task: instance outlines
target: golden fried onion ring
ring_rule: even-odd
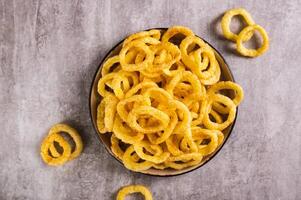
[[[242,30],[239,34],[236,42],[237,48],[237,50],[241,55],[251,57],[256,57],[261,55],[267,51],[269,47],[269,41],[268,36],[266,32],[261,26],[257,25],[250,25]],[[243,46],[243,42],[247,40],[248,34],[251,33],[253,34],[256,29],[259,32],[263,39],[263,43],[261,47],[257,49],[247,49],[247,48]]]
[[[144,133],[153,133],[164,130],[167,127],[170,120],[170,117],[166,114],[160,110],[152,107],[150,106],[140,106],[136,108],[134,108],[132,109],[127,118],[127,121],[130,127],[139,132]],[[158,125],[154,126],[142,127],[137,121],[138,117],[143,115],[148,115],[152,118],[156,119],[158,121]]]
[[[145,200],[153,200],[151,192],[144,186],[142,185],[129,185],[125,187],[124,187],[118,192],[116,200],[125,200],[125,197],[130,194],[136,193],[140,193],[144,196]]]
[[[41,156],[45,163],[55,166],[64,164],[66,162],[74,159],[80,155],[83,149],[83,143],[81,138],[79,134],[75,129],[68,125],[64,124],[55,124],[50,130],[47,137],[43,140],[41,147]],[[72,150],[70,144],[59,134],[63,132],[66,133],[71,137],[75,144],[75,147],[73,151]],[[54,142],[57,142],[59,146],[63,149],[62,153],[59,153],[54,144]]]
[[[231,32],[230,27],[231,20],[234,16],[239,15],[243,18],[247,25],[248,26],[255,24],[255,23],[251,16],[246,10],[242,8],[237,8],[239,9],[233,9],[226,12],[222,18],[221,22],[221,26],[223,33],[226,38],[235,42],[237,41],[238,37],[238,35]],[[249,40],[251,38],[249,34],[248,37]]]
[[[124,39],[123,46],[123,47],[130,43],[131,41],[147,37],[151,37],[155,39],[159,40],[161,35],[160,30],[157,30],[153,29],[155,30],[145,31],[140,32],[130,35],[125,41]]]
[[[236,42],[237,50],[241,55],[249,57],[256,57],[261,55],[267,51],[269,47],[269,41],[268,36],[265,30],[260,26],[256,24],[255,23],[250,15],[246,10],[242,8],[237,8],[239,9],[233,9],[226,12],[223,17],[221,21],[221,25],[223,33],[226,38],[235,42]],[[235,16],[238,15],[242,16],[247,26],[242,29],[242,30],[238,35],[231,32],[230,27],[231,20],[233,16]],[[263,41],[261,47],[257,49],[249,49],[245,47],[244,48],[243,42],[245,42],[252,38],[253,35],[255,31],[259,32],[263,39]]]
[[[119,54],[120,59],[120,63],[123,70],[128,71],[138,71],[142,70],[146,68],[153,62],[154,58],[154,52],[152,52],[150,48],[144,43],[141,41],[133,41],[126,45],[122,48]],[[134,64],[127,63],[125,58],[127,53],[131,48],[139,49],[141,51],[145,53],[145,58],[142,62]]]
[[[171,27],[163,34],[162,39],[161,41],[164,42],[168,42],[170,39],[171,38],[177,34],[183,34],[185,36],[193,36],[194,34],[191,30],[185,27],[181,26],[174,26],[172,27]]]
[[[133,145],[132,145],[128,147],[125,152],[122,159],[125,166],[127,168],[134,171],[143,171],[148,169],[152,167],[153,163],[149,161],[145,161],[139,162],[132,157],[132,154],[136,152],[135,151]]]
[[[226,128],[234,121],[236,113],[236,106],[230,98],[226,96],[219,94],[214,94],[209,97],[209,102],[206,109],[206,113],[203,121],[206,128],[213,130],[223,130]],[[221,103],[228,107],[229,111],[229,113],[227,119],[227,120],[222,123],[220,123],[212,122],[209,116],[209,114],[212,108],[212,103],[215,102]]]
[[[109,95],[102,99],[97,109],[97,126],[100,133],[112,132],[114,119],[115,117],[118,100],[115,96],[111,95]]]
[[[71,154],[71,148],[67,141],[61,136],[57,134],[52,134],[54,135],[50,135],[43,140],[41,147],[41,156],[45,163],[46,163],[49,165],[58,166],[56,165],[61,165],[67,162]],[[53,157],[53,156],[49,154],[49,149],[53,142],[57,142],[62,148],[63,149],[63,153],[58,157]]]

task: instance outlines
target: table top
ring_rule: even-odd
[[[253,199],[298,199],[301,195],[301,111],[301,55],[301,17],[300,0],[284,1],[241,1],[237,0],[185,1],[175,0],[157,1],[101,1],[89,0],[65,1],[33,0],[23,1],[1,0],[0,7],[0,126],[2,130],[0,136],[0,199],[41,199],[45,200],[60,199],[114,199],[118,188],[128,184],[144,184],[150,188],[155,199]],[[104,55],[118,42],[128,34],[153,27],[168,27],[174,25],[182,25],[190,27],[194,32],[208,41],[222,53],[229,65],[237,82],[244,88],[245,98],[239,109],[238,117],[233,133],[221,151],[208,163],[199,169],[184,175],[165,178],[148,176],[130,172],[109,156],[98,140],[90,121],[88,101],[90,86],[95,72]],[[265,55],[252,59],[239,56],[233,51],[233,43],[220,37],[220,19],[225,10],[242,6],[247,9],[257,23],[265,28],[270,38],[270,48]],[[83,137],[85,147],[81,157],[63,166],[57,167],[46,166],[40,158],[39,151],[41,141],[51,126],[59,122],[66,122],[77,128]]]

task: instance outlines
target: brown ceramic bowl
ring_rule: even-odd
[[[96,72],[91,86],[90,95],[90,102],[89,100],[90,108],[90,114],[93,126],[100,141],[104,146],[108,153],[114,157],[117,161],[123,165],[121,160],[118,159],[112,152],[110,148],[111,144],[110,143],[110,134],[100,134],[97,127],[96,121],[97,107],[101,99],[100,95],[97,92],[97,87],[98,81],[101,77],[101,71],[103,63],[110,57],[118,54],[121,48],[123,40],[122,40],[112,48],[104,58],[100,64]],[[190,167],[180,170],[168,169],[160,170],[151,168],[151,169],[141,172],[140,173],[157,176],[173,176],[183,174],[192,171],[201,167],[215,156],[223,146],[229,137],[235,124],[235,120],[227,129],[223,130],[224,136],[224,140],[222,144],[218,147],[216,151],[209,155],[203,158],[202,162],[195,166]],[[216,58],[219,63],[221,70],[221,80],[225,80],[234,81],[234,79],[228,65],[225,60],[222,56],[215,48],[202,38],[205,42],[209,44],[214,50]],[[161,30],[162,33],[166,31],[166,28],[155,28]],[[233,97],[234,94],[230,93],[228,95]],[[237,111],[236,116],[237,118]]]

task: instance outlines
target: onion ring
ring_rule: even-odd
[[[153,200],[151,192],[144,186],[142,185],[130,185],[125,187],[124,187],[118,192],[116,200],[125,200],[125,197],[130,194],[135,193],[141,193],[145,198],[145,200]]]
[[[234,16],[238,15],[242,16],[248,27],[249,26],[255,24],[255,23],[251,16],[246,10],[242,8],[237,8],[239,9],[233,9],[226,12],[222,18],[221,22],[221,26],[223,33],[226,38],[235,42],[237,41],[238,37],[238,35],[231,32],[230,27],[231,20]],[[247,40],[251,38],[253,36],[251,35],[250,37],[249,35]]]
[[[219,94],[215,94],[210,96],[208,105],[206,108],[206,113],[208,114],[205,114],[203,122],[206,128],[213,130],[223,130],[226,128],[234,121],[236,113],[236,107],[232,100],[229,98],[225,96]],[[214,122],[211,121],[209,115],[212,105],[213,102],[217,102],[221,103],[225,105],[229,108],[229,113],[227,119],[227,120],[222,123],[218,123]]]
[[[181,26],[172,26],[174,27],[170,27],[163,35],[162,38],[162,42],[168,42],[170,39],[171,38],[177,34],[183,34],[185,36],[193,36],[194,34],[191,30],[185,27]]]
[[[124,46],[121,50],[119,54],[120,59],[120,63],[123,70],[128,71],[137,71],[145,69],[148,65],[152,63],[154,59],[154,54],[146,44],[140,41],[133,41]],[[144,52],[146,56],[145,57],[144,61],[141,62],[137,64],[132,64],[126,63],[125,56],[126,58],[126,54],[131,48],[135,48],[140,50]]]
[[[241,55],[251,57],[256,57],[261,55],[267,51],[269,47],[269,40],[268,36],[266,32],[261,26],[257,25],[250,25],[242,30],[239,34],[236,42],[237,48],[237,50]],[[260,33],[263,38],[263,43],[261,47],[257,49],[247,49],[247,48],[243,46],[243,42],[247,40],[249,32],[250,33],[254,33],[255,29],[256,30]]]

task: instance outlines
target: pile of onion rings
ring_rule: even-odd
[[[43,141],[41,147],[41,156],[44,162],[49,165],[55,166],[64,164],[68,161],[70,161],[74,159],[80,155],[83,149],[83,143],[81,138],[79,134],[75,129],[68,125],[64,124],[55,124],[50,130],[47,136]],[[75,146],[74,150],[72,150],[70,143],[59,133],[66,133],[71,137],[74,142]],[[55,144],[55,142],[62,148],[62,152],[60,152]]]
[[[261,55],[267,51],[269,47],[269,39],[265,29],[255,23],[251,16],[246,10],[242,8],[237,8],[239,9],[232,9],[227,11],[224,15],[221,21],[221,25],[224,36],[226,38],[234,42],[236,42],[237,50],[241,55],[251,57],[256,57]],[[263,42],[261,47],[257,49],[247,49],[247,48],[243,46],[243,42],[245,42],[249,40],[253,35],[255,31],[258,31],[262,37],[263,38]],[[230,29],[231,18],[238,15],[240,15],[244,20],[247,26],[241,31],[238,35],[233,33]]]
[[[232,124],[236,115],[236,108],[243,99],[243,90],[238,84],[228,81],[220,81],[221,70],[214,51],[208,44],[198,37],[188,28],[180,26],[170,27],[161,37],[161,30],[153,30],[136,33],[128,37],[124,42],[119,54],[107,59],[102,66],[102,76],[98,83],[98,92],[102,98],[97,109],[97,126],[100,134],[111,133],[111,149],[115,156],[123,162],[124,166],[133,171],[143,171],[151,168],[160,169],[170,168],[178,170],[197,165],[207,156],[215,152],[223,142],[224,138],[222,131]],[[234,95],[231,99],[225,90],[230,90]],[[174,35],[182,35],[183,40],[176,40]]]

